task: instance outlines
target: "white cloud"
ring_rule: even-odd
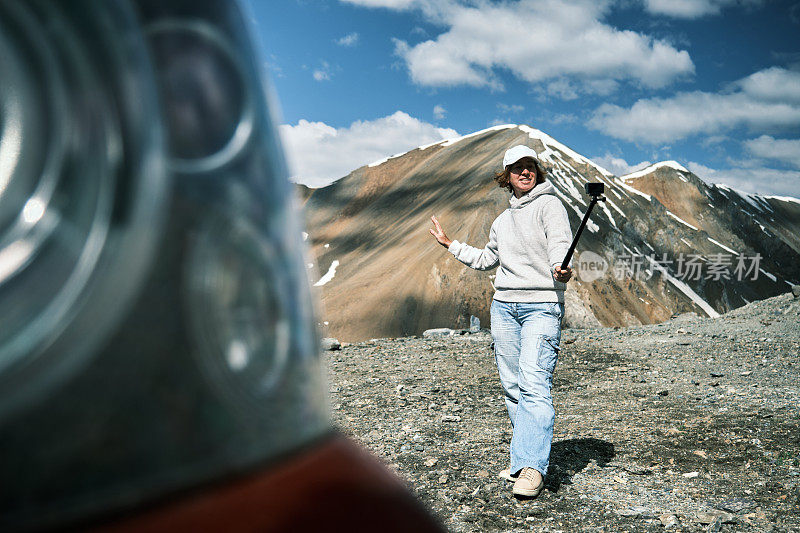
[[[668,43],[631,30],[619,30],[601,21],[605,15],[610,2],[553,0],[521,0],[517,2],[490,3],[480,2],[469,5],[451,3],[448,10],[433,10],[428,3],[427,15],[448,29],[434,39],[411,45],[403,41],[396,41],[396,53],[405,60],[411,76],[416,83],[428,86],[446,86],[467,85],[497,89],[503,87],[497,76],[506,69],[522,80],[535,84],[552,80],[551,92],[559,97],[572,98],[579,93],[615,90],[618,82],[631,81],[649,87],[662,87],[681,76],[694,73],[694,66],[687,52],[678,50]]]
[[[441,21],[443,16],[454,7],[463,2],[471,2],[474,0],[340,0],[341,2],[354,5],[370,8],[385,8],[398,11],[414,9],[419,9],[428,17],[436,21]],[[415,27],[413,31],[420,30],[424,33],[421,27]]]
[[[576,115],[569,113],[556,113],[550,117],[544,119],[549,123],[558,125],[559,124],[569,124],[578,122],[578,117]]]
[[[716,134],[734,127],[746,127],[752,130],[780,130],[800,126],[800,73],[774,67],[757,72],[734,83],[728,91],[720,93],[696,92],[681,93],[669,98],[656,98],[639,100],[628,109],[606,103],[597,109],[589,122],[589,126],[617,138],[636,142],[661,143],[680,139],[696,134]]]
[[[800,169],[800,139],[776,139],[767,135],[763,135],[757,138],[749,140],[744,143],[747,150],[755,156],[765,159],[770,159],[788,163]]]
[[[318,82],[322,81],[331,80],[330,66],[328,63],[323,61],[322,65],[319,69],[315,69],[312,74],[313,78]]]
[[[416,0],[341,0],[345,3],[348,3],[365,7],[379,7],[399,10],[408,8],[417,3]]]
[[[399,110],[392,115],[371,121],[357,121],[346,127],[337,129],[322,122],[310,122],[302,119],[295,125],[280,125],[281,138],[286,149],[293,181],[313,187],[325,186],[342,177],[359,167],[394,154],[404,152],[422,145],[458,136],[456,130],[436,126],[419,120]]]
[[[666,15],[671,17],[691,19],[698,18],[706,15],[717,14],[725,7],[736,5],[756,5],[761,3],[761,0],[645,0],[644,5],[646,10],[654,14]]]
[[[686,166],[689,170],[708,183],[724,184],[741,191],[763,195],[792,196],[797,198],[800,189],[800,171],[787,171],[763,167],[747,168],[735,168],[716,170],[698,163],[691,162]]]
[[[445,108],[440,105],[436,105],[433,109],[433,114],[436,119],[440,120],[445,118],[447,113]]]
[[[520,113],[524,111],[525,107],[521,105],[513,104],[509,105],[502,103],[498,103],[497,106],[498,109],[504,112],[511,113]]]
[[[412,48],[404,41],[395,39],[395,53],[405,59],[414,81],[423,85],[444,86],[462,85],[485,86],[499,90],[503,89],[502,83],[487,69],[478,70],[474,69],[466,61],[454,61],[439,49],[434,41],[426,41]]]
[[[653,164],[649,161],[644,161],[632,165],[623,159],[619,157],[614,156],[608,152],[604,156],[590,158],[591,160],[612,173],[617,176],[622,176],[645,168]]]
[[[350,47],[354,46],[358,43],[359,35],[356,31],[352,33],[348,34],[341,38],[336,40],[335,43],[341,46]]]
[[[578,99],[579,93],[576,87],[568,79],[560,78],[549,83],[546,88],[546,91],[548,95],[554,96],[566,101]]]
[[[577,81],[571,80],[565,77],[560,77],[548,83],[545,87],[538,91],[540,94],[558,98],[567,101],[578,99],[582,95],[595,95],[606,96],[611,94],[619,88],[619,82],[611,79],[581,80]]]
[[[800,72],[777,67],[770,67],[750,75],[734,84],[751,97],[770,102],[784,102],[796,104],[800,104]]]
[[[710,182],[711,177],[716,175],[717,171],[711,168],[696,162],[689,161],[685,167],[697,176],[705,181]]]

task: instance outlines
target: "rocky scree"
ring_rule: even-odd
[[[553,389],[557,415],[554,441],[545,491],[536,500],[520,501],[511,496],[511,485],[495,475],[507,466],[511,430],[486,331],[444,337],[379,339],[343,346],[341,351],[327,352],[333,418],[338,427],[387,462],[451,531],[800,531],[800,299],[789,293],[744,306],[715,319],[683,315],[661,324],[623,328],[564,329]]]

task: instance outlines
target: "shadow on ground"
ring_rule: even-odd
[[[606,441],[594,438],[575,438],[552,443],[550,463],[544,488],[556,493],[562,484],[570,484],[572,475],[585,469],[593,460],[599,467],[604,467],[615,458],[614,444]]]

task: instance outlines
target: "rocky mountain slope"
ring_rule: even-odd
[[[661,163],[627,176],[617,177],[539,130],[525,126],[505,125],[423,147],[362,167],[326,188],[303,191],[312,258],[310,271],[321,291],[327,334],[348,341],[416,334],[433,327],[466,327],[472,314],[488,325],[493,273],[469,270],[433,241],[428,232],[430,215],[436,215],[450,237],[480,247],[486,243],[491,222],[507,205],[508,194],[491,181],[504,149],[522,143],[534,148],[550,172],[549,178],[568,210],[573,231],[577,228],[589,201],[582,189],[587,180],[605,183],[607,201],[597,206],[580,242],[574,262],[579,274],[568,284],[566,326],[650,324],[665,320],[678,313],[691,312],[710,317],[753,301],[781,293],[800,280],[800,204],[796,200],[745,195],[724,187],[708,186],[677,163]]]

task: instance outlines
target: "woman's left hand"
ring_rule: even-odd
[[[560,282],[565,283],[571,279],[572,275],[572,269],[568,265],[564,270],[560,266],[556,266],[553,275],[554,279]]]

